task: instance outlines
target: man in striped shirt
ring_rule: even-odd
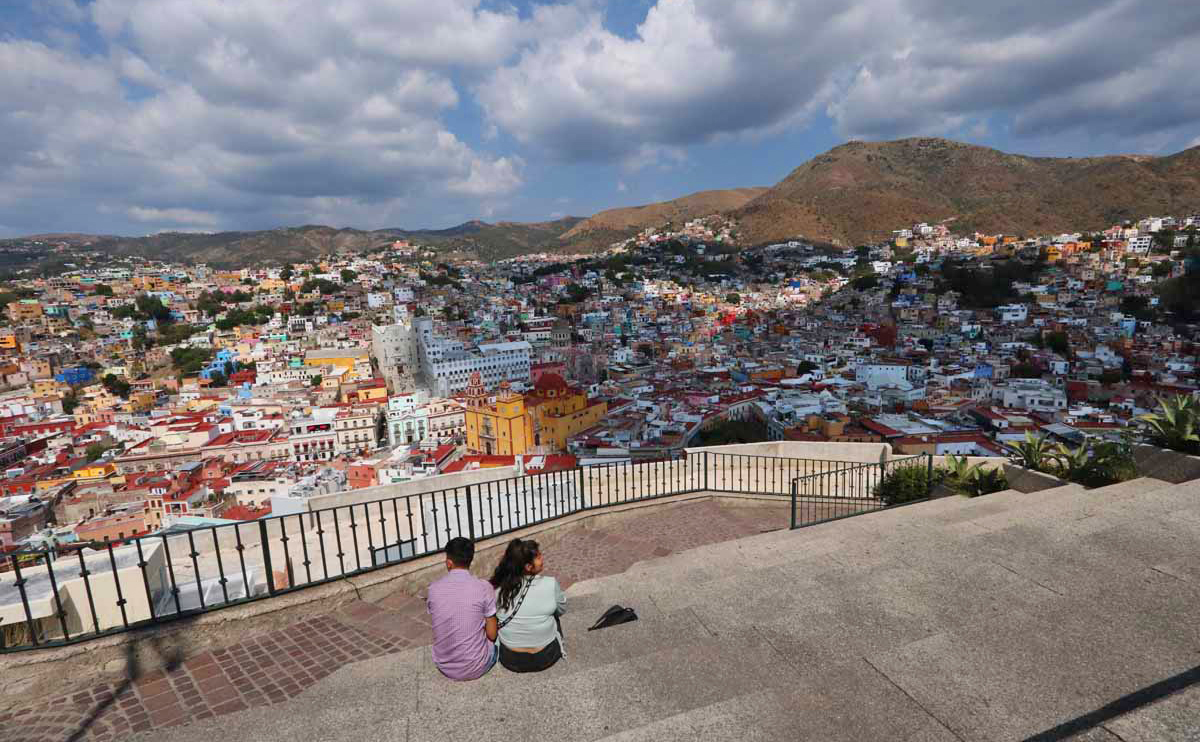
[[[489,582],[471,575],[469,568],[474,556],[474,543],[468,539],[456,536],[446,544],[446,565],[448,574],[431,584],[428,589],[427,606],[431,616],[433,635],[432,657],[435,664],[446,677],[456,680],[472,680],[481,677],[495,664],[497,627],[495,593]]]

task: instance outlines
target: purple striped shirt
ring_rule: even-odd
[[[484,633],[485,619],[496,614],[496,604],[493,588],[488,582],[474,576],[466,569],[454,569],[428,587],[427,607],[431,617],[433,636],[432,656],[435,664],[444,675],[455,680],[471,680],[482,676],[488,668],[494,647]]]

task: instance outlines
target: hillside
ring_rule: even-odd
[[[702,191],[668,201],[633,207],[609,209],[581,221],[561,237],[568,244],[595,247],[604,247],[648,227],[655,227],[670,222],[678,223],[695,218],[737,209],[768,190],[763,187]]]
[[[389,240],[388,236],[366,231],[310,225],[251,232],[190,233],[167,232],[143,237],[106,237],[97,239],[93,244],[97,248],[118,255],[134,255],[168,261],[205,262],[215,266],[242,266],[265,262],[282,264],[345,251],[360,251]]]
[[[423,243],[438,245],[447,250],[471,254],[482,260],[498,260],[536,252],[551,252],[562,250],[565,244],[558,238],[583,220],[579,217],[565,217],[554,221],[524,223],[518,222],[501,222],[493,224],[475,220],[444,230],[405,230],[399,229],[381,230],[377,233],[418,240]]]
[[[744,243],[755,243],[799,235],[849,246],[888,237],[891,231],[919,221],[934,222],[953,218],[956,231],[976,230],[1020,235],[1106,227],[1117,221],[1157,214],[1178,214],[1200,210],[1200,147],[1163,157],[1121,155],[1089,158],[1034,158],[937,138],[917,138],[888,142],[850,142],[804,163],[772,188],[730,213],[739,220]]]
[[[86,244],[116,255],[134,255],[170,261],[206,262],[212,265],[238,267],[258,263],[282,264],[307,260],[325,255],[359,252],[383,245],[400,238],[412,239],[450,251],[465,253],[486,260],[500,259],[531,252],[561,249],[560,235],[580,221],[579,217],[569,217],[555,221],[534,223],[489,223],[473,221],[444,230],[418,230],[386,229],[370,231],[314,225],[245,232],[193,233],[170,232],[141,237],[70,235],[69,243]]]

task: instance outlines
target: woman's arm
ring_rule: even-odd
[[[556,579],[554,581],[554,585],[556,601],[556,614],[561,615],[566,612],[566,596],[564,592]]]

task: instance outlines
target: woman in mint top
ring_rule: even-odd
[[[512,672],[534,672],[547,669],[563,656],[562,639],[558,617],[565,612],[567,598],[554,577],[542,574],[544,565],[539,546],[535,541],[515,539],[508,546],[490,581],[496,592],[499,657],[500,664]]]

